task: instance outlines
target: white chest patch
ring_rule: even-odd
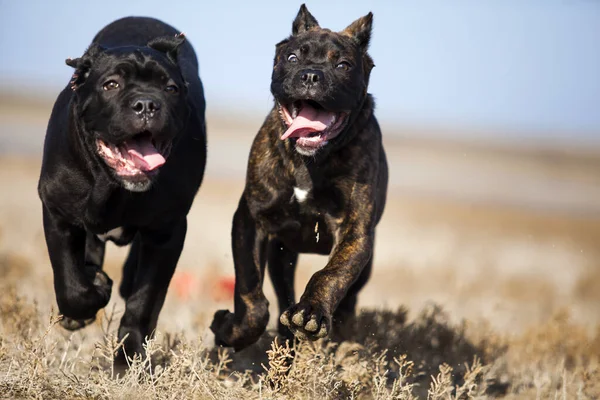
[[[117,240],[122,236],[123,232],[123,228],[122,227],[118,227],[116,228],[111,230],[103,234],[97,235],[99,239],[105,242],[110,239]]]
[[[304,190],[297,187],[294,187],[294,195],[299,203],[305,201],[308,195],[308,190]]]

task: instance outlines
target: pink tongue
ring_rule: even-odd
[[[282,134],[281,141],[291,137],[305,137],[314,132],[321,132],[331,125],[335,116],[335,113],[324,111],[326,110],[318,110],[312,107],[303,101],[302,108],[296,118],[294,118],[292,123],[283,135]]]
[[[151,171],[163,165],[166,160],[157,150],[149,139],[140,139],[136,140],[132,140],[125,143],[126,149],[132,160],[138,168],[144,171]]]

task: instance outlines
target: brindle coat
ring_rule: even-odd
[[[358,293],[370,276],[376,227],[384,210],[387,189],[388,171],[380,129],[374,114],[374,101],[364,90],[358,90],[358,99],[343,99],[360,105],[351,110],[349,122],[343,132],[314,157],[306,157],[295,151],[293,140],[279,140],[286,128],[276,103],[254,140],[249,157],[246,185],[233,219],[232,245],[236,277],[234,314],[224,309],[216,313],[211,328],[215,332],[216,343],[241,349],[255,342],[264,331],[269,319],[268,302],[263,293],[262,286],[266,262],[277,296],[281,314],[279,332],[289,337],[290,330],[299,338],[318,339],[326,336],[332,331],[332,321],[337,328],[354,315]],[[329,38],[341,40],[354,39],[367,31],[367,45],[371,27],[372,14],[358,20],[339,34],[321,28],[303,5],[294,23],[292,39],[314,36],[321,42]],[[299,302],[295,304],[294,277],[298,253],[316,253],[330,256],[326,266],[312,276]],[[355,64],[371,63],[359,77],[366,82],[373,63],[365,50],[352,52],[362,59],[354,59]],[[359,40],[350,44],[361,50]],[[280,75],[275,70],[273,80],[278,80]],[[280,58],[280,43],[275,62]],[[274,93],[276,101],[281,97]]]

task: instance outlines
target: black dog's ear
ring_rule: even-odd
[[[174,63],[177,63],[177,57],[179,50],[180,46],[185,42],[185,36],[182,32],[174,36],[163,36],[152,39],[147,45],[149,47],[161,52],[165,53],[170,60]]]
[[[105,51],[103,47],[96,43],[90,45],[82,57],[73,59],[68,57],[65,61],[66,64],[76,69],[81,68],[85,64],[91,64],[91,60],[99,56],[99,54]]]
[[[355,40],[363,50],[367,50],[371,38],[373,15],[371,11],[368,14],[358,19],[352,23],[346,28],[341,33],[349,36]]]
[[[292,34],[295,35],[311,30],[320,28],[318,22],[308,10],[305,4],[302,4],[296,17],[293,23],[292,30]]]
[[[89,71],[93,63],[92,60],[96,59],[105,49],[101,46],[97,44],[92,44],[85,52],[82,57],[73,59],[68,57],[65,61],[65,64],[75,69],[70,82],[72,91],[73,89],[74,91],[84,83],[89,74]]]

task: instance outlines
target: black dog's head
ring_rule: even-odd
[[[340,33],[320,28],[317,21],[309,12],[303,4],[294,22],[291,36],[277,44],[271,88],[283,121],[288,129],[281,138],[295,140],[295,148],[301,155],[312,156],[337,136],[343,133],[348,124],[359,111],[367,95],[369,76],[374,64],[367,52],[372,28],[372,12],[356,20]]]
[[[146,47],[124,47],[105,49],[94,43],[81,58],[65,60],[68,65],[76,69],[71,82],[71,89],[75,91],[75,106],[77,117],[83,124],[84,143],[106,163],[114,177],[127,189],[133,191],[145,191],[149,188],[159,169],[165,162],[178,135],[185,127],[189,114],[186,98],[186,86],[177,63],[178,47],[185,42],[182,34],[174,37],[161,37],[151,40]]]

